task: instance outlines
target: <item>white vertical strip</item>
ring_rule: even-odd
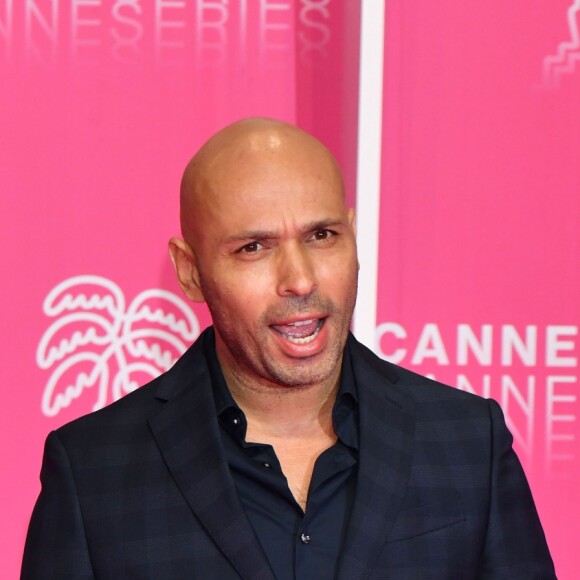
[[[383,90],[384,33],[385,23],[385,0],[361,0],[360,64],[356,202],[358,251],[360,264],[358,300],[353,319],[353,330],[358,339],[370,348],[375,350],[375,335],[377,303],[379,228]]]

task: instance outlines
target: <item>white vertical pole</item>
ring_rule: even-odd
[[[353,319],[353,330],[358,339],[371,349],[376,350],[375,335],[377,306],[380,191],[382,126],[385,7],[386,0],[361,0],[360,64],[356,202],[358,251],[360,264],[358,300]]]

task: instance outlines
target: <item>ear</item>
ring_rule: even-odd
[[[347,214],[348,222],[355,238],[355,247],[356,245],[356,230],[357,232],[356,223],[356,219],[355,212],[353,208],[349,208],[347,212]],[[358,259],[358,253],[357,255],[357,270],[360,271],[360,262]]]
[[[355,212],[353,208],[349,208],[347,211],[347,216],[348,222],[356,238],[356,225]]]
[[[186,296],[191,300],[195,302],[205,302],[200,283],[199,272],[197,266],[197,262],[193,251],[187,242],[178,238],[174,237],[170,239],[168,246],[170,257],[175,269],[180,287]]]

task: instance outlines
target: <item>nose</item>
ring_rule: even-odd
[[[305,296],[311,294],[317,286],[317,282],[313,258],[305,247],[299,243],[294,243],[284,248],[279,249],[277,291],[280,296]]]

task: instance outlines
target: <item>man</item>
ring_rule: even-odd
[[[42,475],[43,488],[33,514],[24,557],[23,578],[288,579],[471,579],[548,580],[556,576],[526,480],[516,457],[498,405],[436,383],[378,359],[347,332],[355,302],[358,270],[353,210],[346,210],[341,173],[329,152],[312,137],[290,125],[266,119],[247,119],[225,128],[206,143],[187,166],[181,186],[181,223],[184,240],[173,238],[168,246],[182,289],[191,301],[207,301],[214,323],[168,373],[107,408],[54,431],[47,440]]]

